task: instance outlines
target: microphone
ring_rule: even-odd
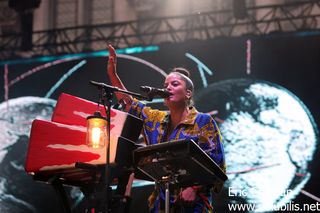
[[[140,90],[143,92],[147,93],[148,97],[151,98],[155,97],[156,96],[160,96],[162,98],[166,98],[170,97],[171,93],[165,89],[156,88],[148,86],[140,86]]]

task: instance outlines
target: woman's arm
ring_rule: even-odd
[[[224,152],[221,135],[220,131],[214,119],[209,115],[208,115],[203,116],[204,120],[205,120],[204,124],[205,123],[200,129],[199,139],[198,144],[202,150],[204,150],[217,164],[224,172],[226,172],[225,157]]]
[[[110,80],[112,86],[114,86],[124,90],[126,90],[126,89],[118,75],[116,70],[117,58],[115,50],[111,44],[108,44],[109,57],[107,69],[107,74]],[[116,96],[119,101],[122,100],[126,103],[130,102],[131,103],[133,99],[132,100],[132,96],[118,92],[115,92]],[[129,107],[129,104],[126,104],[127,108]]]

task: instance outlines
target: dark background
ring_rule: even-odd
[[[183,66],[191,70],[191,76],[195,84],[196,92],[203,88],[197,65],[185,56],[186,52],[191,53],[213,71],[213,76],[206,75],[208,84],[231,78],[248,78],[273,82],[287,89],[297,96],[309,109],[319,127],[320,85],[318,78],[320,69],[320,35],[289,34],[280,36],[276,34],[262,37],[221,38],[209,41],[191,41],[179,44],[164,44],[159,46],[159,51],[141,53],[133,55],[152,63],[164,70],[168,73],[171,68],[178,66]],[[66,80],[50,98],[55,99],[63,92],[91,100],[96,101],[98,96],[97,89],[89,84],[89,80],[109,83],[106,73],[107,57],[89,57],[86,64]],[[71,68],[83,59],[68,62],[47,68],[26,78],[9,88],[9,99],[24,96],[36,96],[43,97],[58,80]],[[128,90],[139,92],[139,85],[147,85],[161,87],[164,79],[160,74],[143,64],[125,59],[118,58],[118,73]],[[318,148],[310,165],[311,178],[303,189],[319,197],[319,184],[320,176],[318,170],[320,164],[318,160],[320,155]],[[9,81],[38,65],[45,64],[41,62],[24,63],[20,60],[8,65],[9,73]],[[133,209],[142,209],[142,202],[147,196],[146,191],[150,191],[152,186],[134,189]],[[246,75],[246,42],[249,38],[251,42],[251,75]],[[295,198],[295,203],[316,203],[312,199],[301,194]],[[4,102],[4,80],[1,74],[0,101]],[[52,197],[53,191],[48,189],[48,196]],[[0,71],[4,74],[4,66],[0,66]]]

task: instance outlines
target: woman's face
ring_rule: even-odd
[[[176,106],[181,105],[185,106],[187,102],[187,101],[191,96],[191,91],[186,89],[186,83],[178,74],[172,73],[166,77],[164,84],[164,88],[168,90],[172,95],[170,97],[166,98],[164,102],[166,106],[170,107],[171,106]]]

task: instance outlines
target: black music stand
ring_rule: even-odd
[[[176,187],[184,187],[200,185],[210,185],[218,182],[222,183],[228,179],[224,172],[221,169],[193,140],[180,140],[178,141],[166,142],[136,149],[134,152],[134,161],[137,171],[136,178],[156,182],[165,186],[165,212],[169,213],[169,188],[170,184]]]

